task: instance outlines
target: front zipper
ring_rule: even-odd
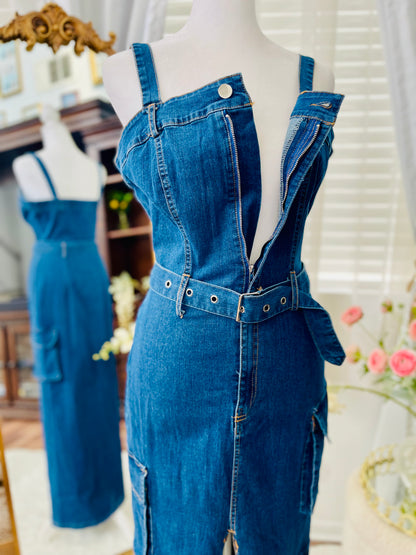
[[[238,208],[239,216],[238,221],[239,231],[243,248],[243,253],[245,269],[245,275],[244,290],[248,284],[249,285],[254,265],[249,263],[245,238],[243,233],[242,216],[241,182],[240,176],[237,146],[233,123],[229,114],[225,114],[225,116],[231,137],[232,149],[232,156],[237,178],[238,202]]]
[[[299,161],[302,157],[307,151],[315,140],[320,128],[320,123],[317,123],[315,130],[313,135],[305,147],[295,160],[295,163],[286,179],[285,186],[285,190],[284,197],[282,201],[281,208],[282,214],[284,210],[284,205],[287,197],[288,191],[288,186],[289,180],[291,176],[296,168]],[[282,170],[284,161],[283,159],[282,166]]]

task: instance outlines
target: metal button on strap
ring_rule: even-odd
[[[286,297],[283,296],[280,301],[282,303],[280,304],[285,304],[287,301]]]
[[[171,282],[170,280],[166,280],[165,285],[166,288],[170,288],[171,286]]]
[[[215,295],[211,295],[210,299],[213,304],[214,302],[214,304],[218,302],[218,297]]]
[[[233,91],[232,87],[228,84],[226,83],[224,83],[220,85],[218,89],[218,93],[220,97],[225,99],[231,97]]]

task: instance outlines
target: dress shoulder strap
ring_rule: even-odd
[[[35,159],[38,163],[45,176],[45,177],[53,195],[54,199],[57,199],[56,191],[52,182],[50,175],[45,166],[42,160],[37,156],[35,152],[31,152],[28,154],[31,154]]]
[[[314,60],[312,57],[300,54],[299,75],[299,92],[307,90],[312,90],[313,84]]]
[[[150,104],[160,102],[158,81],[151,49],[148,43],[133,43],[132,46],[135,56],[138,74],[142,91],[143,103],[143,108]]]

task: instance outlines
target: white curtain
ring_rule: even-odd
[[[389,81],[393,115],[404,186],[406,192],[408,209],[413,228],[414,236],[416,241],[416,111],[414,106],[416,86],[416,2],[412,0],[377,0],[381,30],[381,34]]]
[[[117,36],[114,50],[119,51],[128,48],[132,42],[151,42],[157,40],[163,36],[167,0],[58,0],[57,3],[70,15],[74,15],[87,22],[91,21],[95,29],[103,39],[107,39],[110,31],[114,32]],[[25,13],[34,10],[40,10],[45,4],[45,0],[0,0],[0,16],[2,8],[5,15],[8,11],[8,17],[12,18],[15,11]]]
[[[109,30],[115,32],[117,36],[115,50],[119,51],[127,48],[134,42],[152,42],[162,37],[163,33],[167,0],[66,0],[61,1],[61,5],[68,4],[68,12],[79,17],[85,21],[92,21],[96,29],[103,38],[107,38]]]

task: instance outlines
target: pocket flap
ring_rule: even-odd
[[[36,347],[42,347],[48,349],[52,348],[57,344],[58,338],[58,333],[56,329],[52,328],[48,330],[35,330],[31,332],[32,343]]]
[[[47,329],[39,329],[31,330],[31,341],[34,357],[34,367],[33,374],[42,382],[54,382],[61,381],[63,377],[60,360],[59,345],[59,333],[54,327]]]

